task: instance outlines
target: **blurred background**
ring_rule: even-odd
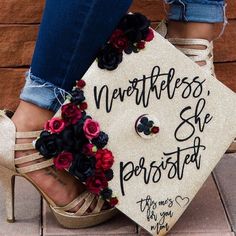
[[[0,0],[0,109],[6,108],[14,111],[19,101],[18,97],[21,89],[24,83],[25,72],[29,67],[31,60],[44,6],[46,0]],[[229,23],[226,28],[224,35],[215,42],[215,65],[217,78],[233,90],[236,91],[236,6],[236,0],[228,0],[227,15]],[[154,27],[165,17],[165,12],[163,2],[162,0],[134,0],[133,4],[130,10],[134,12],[141,12],[151,19]],[[220,32],[221,25],[216,26],[216,32]]]

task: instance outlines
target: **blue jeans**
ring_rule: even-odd
[[[225,1],[223,0],[165,0],[165,2],[170,4],[170,10],[168,16],[169,20],[185,21],[198,22],[213,23],[224,22],[225,16]]]
[[[20,96],[22,100],[32,103],[42,108],[56,112],[64,102],[66,96],[71,90],[77,80],[81,79],[94,60],[96,54],[99,49],[109,37],[121,18],[127,11],[133,0],[114,0],[110,1],[104,0],[47,0],[44,11],[31,65],[29,70],[26,74],[26,82]],[[204,22],[222,22],[224,19],[224,1],[220,0],[165,0],[172,5],[170,7],[169,19],[176,20]]]

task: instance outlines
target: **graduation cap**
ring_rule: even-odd
[[[236,103],[236,98],[234,93],[220,82],[205,72],[198,66],[157,33],[154,33],[154,39],[150,42],[146,43],[145,48],[136,53],[126,54],[117,56],[118,67],[113,70],[106,70],[99,60],[94,62],[82,79],[86,82],[84,93],[88,106],[87,113],[100,123],[101,128],[109,135],[108,149],[112,150],[115,160],[113,167],[114,177],[110,184],[119,201],[116,207],[141,226],[154,235],[164,235],[168,232],[188,206],[224,153],[236,135],[236,110],[232,109]],[[129,47],[128,53],[136,50]],[[140,49],[145,45],[139,45]]]

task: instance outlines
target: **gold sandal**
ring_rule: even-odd
[[[28,180],[40,193],[46,201],[57,220],[61,225],[67,228],[83,228],[96,225],[106,221],[112,217],[117,213],[117,209],[115,207],[105,210],[102,209],[105,203],[105,202],[102,198],[98,198],[96,205],[91,213],[86,213],[93,201],[98,197],[96,195],[87,191],[84,192],[71,202],[65,206],[58,206],[35,184],[33,180],[29,178],[26,174],[33,171],[42,169],[54,165],[52,159],[42,161],[38,163],[34,163],[23,167],[17,167],[16,165],[30,162],[44,158],[39,152],[14,159],[14,152],[21,150],[30,150],[34,149],[33,143],[15,144],[16,138],[22,139],[25,138],[37,138],[42,131],[21,132],[17,132],[14,124],[6,111],[0,110],[0,181],[5,192],[5,198],[7,221],[11,223],[15,221],[14,210],[14,188],[15,176],[21,176]],[[77,212],[73,213],[69,211],[82,202],[84,202]]]

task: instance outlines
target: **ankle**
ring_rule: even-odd
[[[212,41],[214,38],[214,24],[206,23],[187,22],[169,21],[168,24],[168,31],[167,38],[194,38],[205,39],[209,41]]]
[[[49,110],[43,109],[33,104],[27,102],[21,101],[12,118],[12,120],[14,123],[16,127],[17,131],[31,131],[38,130],[42,129],[46,121],[51,118],[55,114]]]

